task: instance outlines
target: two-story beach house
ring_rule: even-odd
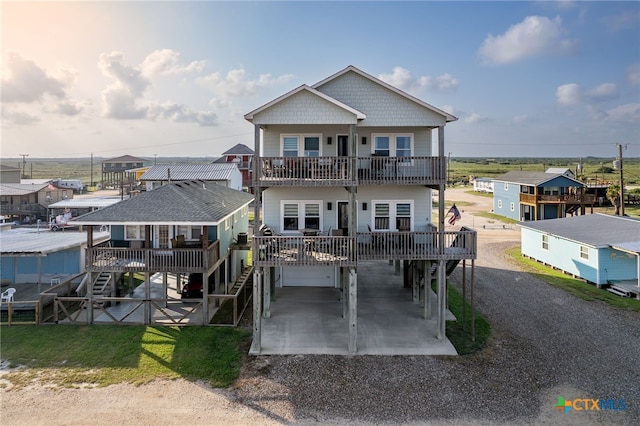
[[[254,151],[250,148],[243,144],[237,144],[221,154],[223,155],[213,163],[232,163],[236,164],[242,176],[243,188],[250,192],[253,184],[252,180],[253,176],[253,163]]]
[[[596,200],[595,194],[586,194],[586,184],[575,179],[563,169],[558,172],[551,172],[511,171],[494,178],[493,200],[494,208],[494,213],[519,221],[553,219],[575,214],[584,214],[587,206],[593,207]]]
[[[354,67],[350,66],[312,86],[303,85],[246,114],[245,118],[254,125],[255,142],[254,183],[256,201],[253,245],[254,285],[254,334],[252,353],[261,353],[263,326],[270,321],[272,300],[277,289],[288,287],[325,287],[338,289],[341,297],[333,302],[342,306],[342,330],[350,353],[358,352],[358,308],[359,268],[366,268],[369,262],[403,262],[413,277],[422,277],[427,284],[420,287],[415,282],[411,284],[421,296],[408,297],[407,304],[425,303],[425,320],[432,315],[427,307],[432,278],[437,284],[437,338],[445,340],[445,289],[447,262],[476,258],[476,233],[471,230],[445,230],[446,215],[444,193],[446,182],[445,125],[456,118]],[[439,202],[438,226],[433,226],[432,194],[438,190]],[[300,321],[313,321],[313,312]]]

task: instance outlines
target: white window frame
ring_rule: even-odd
[[[499,209],[502,209],[502,200],[499,199],[497,202],[497,205]]]
[[[398,151],[397,146],[397,138],[402,137],[409,137],[410,141],[410,150],[408,157],[413,157],[415,148],[415,138],[413,133],[372,133],[371,136],[372,141],[371,146],[371,154],[375,154],[377,150],[376,143],[377,145],[377,138],[382,137],[389,137],[389,157],[398,157],[397,154]]]
[[[229,216],[224,219],[224,230],[229,230],[230,228],[230,223],[231,221]]]
[[[371,200],[371,217],[372,231],[379,231],[397,232],[398,230],[396,226],[398,217],[406,217],[397,215],[397,206],[400,204],[409,204],[410,210],[410,231],[413,231],[414,227],[414,219],[415,215],[414,202],[413,200]],[[380,229],[375,227],[376,211],[376,204],[387,204],[389,207],[389,228],[385,229]]]
[[[549,249],[549,235],[547,234],[543,234],[542,237],[542,249],[548,251]]]
[[[579,250],[579,254],[581,259],[585,260],[589,260],[589,248],[588,246],[580,245]]]
[[[176,231],[176,235],[185,235],[185,240],[192,241],[199,240],[202,233],[202,226],[186,225],[178,225]],[[197,235],[194,238],[194,233]]]
[[[306,205],[318,205],[319,219],[319,231],[323,230],[323,200],[281,200],[280,205],[280,228],[283,233],[287,233],[298,232],[305,229],[306,209]],[[298,206],[297,214],[298,226],[298,230],[285,230],[284,219],[285,219],[284,212],[284,206],[288,204],[294,204]]]
[[[508,182],[504,182],[504,190],[508,190],[509,189],[509,185]]]
[[[514,202],[510,202],[510,211],[514,212],[515,210],[515,204]]]
[[[302,133],[298,134],[280,134],[280,153],[282,157],[285,157],[284,152],[284,142],[285,138],[297,138],[297,153],[296,157],[305,157],[305,138],[317,137],[319,140],[319,144],[318,157],[323,156],[323,135],[320,133]]]
[[[124,234],[125,240],[130,241],[134,241],[145,240],[145,225],[125,225]]]

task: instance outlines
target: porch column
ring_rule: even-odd
[[[348,347],[349,353],[354,354],[357,352],[357,276],[355,268],[349,268],[349,349]]]
[[[144,303],[145,307],[144,314],[145,312],[144,324],[151,324],[152,312],[150,299],[151,297],[151,273],[146,271],[145,276],[145,301]]]
[[[264,273],[264,278],[265,282],[263,294],[263,307],[262,314],[264,318],[270,318],[270,313],[271,291],[271,267],[265,268]]]
[[[437,272],[437,335],[438,339],[444,339],[446,335],[446,323],[445,319],[446,301],[446,283],[446,263],[444,259],[445,251],[445,196],[446,182],[440,184],[438,197],[439,203],[438,241],[439,251],[439,258]],[[439,158],[441,163],[441,169],[445,172],[445,176],[447,175],[445,151],[444,146],[444,125],[438,127]]]
[[[257,235],[261,225],[260,208],[261,210],[261,188],[259,184],[259,180],[261,176],[261,157],[262,157],[260,149],[260,125],[254,125],[254,157],[253,166],[254,194],[254,216],[253,235]]]
[[[430,274],[432,261],[424,261],[424,278],[425,276],[424,291],[423,289],[424,294],[423,298],[424,302],[424,311],[423,315],[424,319],[430,319],[432,314],[431,309],[431,289],[432,275]]]
[[[261,294],[262,274],[261,268],[255,268],[253,278],[253,341],[250,349],[250,353],[256,355],[261,353],[261,320],[262,319],[261,312],[262,308],[261,306],[262,298]]]

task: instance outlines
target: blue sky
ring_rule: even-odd
[[[489,157],[530,156],[558,157],[617,156],[617,144],[627,145],[625,156],[640,157],[640,2],[539,1],[495,2],[310,2],[17,2],[0,2],[2,30],[1,157],[64,157],[113,157],[127,154],[144,157],[165,156],[214,157],[239,142],[253,147],[253,128],[243,115],[302,84],[314,84],[351,64],[459,118],[446,126],[446,149],[454,157],[477,156]]]

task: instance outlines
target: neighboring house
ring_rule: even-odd
[[[587,215],[540,221],[521,223],[521,250],[524,255],[600,286],[623,281],[635,283],[636,294],[640,294],[640,220],[624,217],[599,214]]]
[[[9,282],[16,284],[16,288],[20,291],[19,284],[35,283],[44,284],[48,287],[54,279],[64,280],[85,271],[85,256],[87,245],[86,233],[74,232],[54,233],[44,230],[44,223],[42,229],[30,228],[22,228],[12,229],[0,232],[0,238],[2,242],[0,246],[1,261],[0,274],[3,282]],[[99,244],[109,240],[109,235],[105,232],[95,232],[94,237],[94,243]]]
[[[49,183],[35,184],[25,184],[3,183],[0,186],[0,215],[4,216],[6,220],[16,220],[22,223],[35,223],[39,218],[42,222],[47,220],[47,208],[51,204],[64,199],[73,199],[73,189],[64,189],[58,188]]]
[[[21,172],[20,168],[4,165],[0,164],[0,183],[6,184],[7,183],[21,183]]]
[[[101,180],[103,188],[117,188],[125,186],[130,186],[135,184],[135,174],[128,171],[130,170],[143,167],[147,160],[128,155],[118,157],[102,161],[102,174]]]
[[[242,176],[236,164],[232,163],[189,164],[179,163],[181,164],[160,164],[152,166],[140,177],[140,181],[145,185],[147,191],[149,191],[171,182],[200,181],[210,184],[222,185],[228,188],[240,191],[243,189]]]
[[[484,177],[482,178],[475,178],[473,181],[474,191],[478,192],[493,193],[494,191],[494,182],[492,178]]]
[[[144,306],[145,316],[140,321],[146,324],[154,323],[153,312],[162,309],[158,301],[151,298],[151,276],[156,273],[164,274],[163,294],[157,296],[164,306],[168,303],[166,273],[179,275],[200,274],[205,290],[196,307],[201,313],[200,324],[208,324],[214,307],[210,300],[211,294],[222,289],[242,272],[248,256],[248,245],[236,251],[238,241],[248,231],[248,205],[254,198],[249,194],[218,185],[201,182],[182,182],[168,184],[156,189],[79,217],[75,222],[87,228],[87,270],[97,278],[101,275],[129,274],[130,280],[134,273],[145,274],[145,287],[142,298],[137,303]],[[109,225],[111,236],[109,246],[98,246],[93,238],[94,229]],[[85,297],[90,298],[95,296],[92,289]],[[94,317],[89,315],[88,322],[94,322]],[[178,300],[179,310],[185,309]]]
[[[548,168],[545,172],[545,173],[554,174],[561,174],[571,178],[576,178],[575,174],[572,170],[568,168],[564,168],[560,167],[561,168]]]
[[[253,163],[254,151],[250,148],[243,144],[238,144],[224,152],[220,158],[215,161],[215,163],[225,163],[232,162],[236,164],[241,173],[243,190],[253,193],[252,187],[253,167]]]
[[[511,171],[494,178],[493,213],[520,221],[552,219],[575,214],[585,214],[586,205],[593,208],[596,198],[593,194],[586,194],[586,184],[560,173],[556,174],[541,172],[517,171]]]
[[[357,270],[361,261],[404,262],[410,276],[419,277],[437,269],[438,295],[444,293],[446,260],[475,259],[475,233],[469,230],[445,231],[444,191],[446,184],[446,164],[444,142],[444,126],[456,118],[354,67],[350,66],[313,86],[303,85],[245,115],[254,126],[254,186],[256,200],[262,200],[262,223],[257,219],[254,234],[254,331],[252,353],[261,352],[261,323],[269,319],[271,283],[278,287],[332,287],[342,290],[346,322],[344,331],[348,336],[348,352],[357,353]],[[437,307],[437,337],[446,340],[444,329],[446,305],[441,300]],[[432,193],[436,189],[439,195],[439,228],[432,227]],[[406,287],[414,286],[414,297],[423,301],[425,295],[416,284],[404,282]],[[260,218],[260,205],[256,203],[255,217]],[[429,317],[425,308],[424,321]]]

